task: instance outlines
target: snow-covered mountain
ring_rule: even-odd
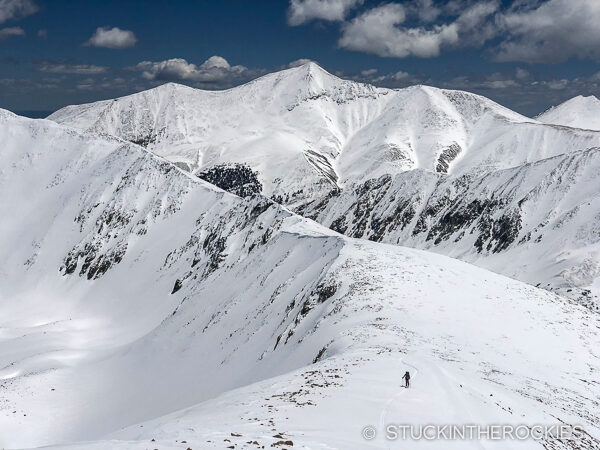
[[[51,115],[50,119],[96,133],[113,135],[142,145],[211,182],[240,195],[261,192],[302,214],[349,235],[434,250],[534,284],[565,293],[594,305],[600,293],[599,214],[600,181],[597,160],[600,132],[547,124],[522,116],[483,97],[469,93],[422,86],[391,90],[339,79],[311,62],[298,68],[267,75],[248,84],[225,91],[211,92],[170,84],[122,98],[65,108]]]
[[[139,144],[191,171],[205,170],[221,164],[246,164],[257,173],[264,195],[282,197],[287,204],[295,204],[333,186],[341,187],[385,175],[419,168],[434,172],[458,174],[467,172],[508,168],[569,152],[600,145],[600,133],[563,129],[542,124],[518,114],[483,97],[465,92],[444,90],[423,86],[392,90],[340,79],[330,74],[314,63],[267,75],[244,85],[224,91],[205,91],[170,83],[153,89],[117,99],[66,107],[48,117],[60,123],[99,133],[110,134]]]
[[[536,117],[537,120],[544,123],[553,124],[576,128],[600,131],[600,100],[593,95],[587,96],[583,96],[579,95],[557,106],[553,107]]]
[[[600,317],[576,302],[459,261],[427,252],[349,238],[296,215],[262,196],[239,198],[196,178],[133,143],[79,131],[44,120],[29,120],[0,110],[0,137],[3,163],[0,169],[0,255],[0,444],[4,449],[51,445],[57,448],[275,448],[346,449],[423,447],[415,442],[389,442],[383,438],[384,426],[391,423],[422,424],[579,424],[585,429],[582,440],[545,438],[540,441],[502,442],[500,448],[597,448],[600,444],[597,371]],[[496,448],[491,441],[424,442],[434,448]],[[400,376],[408,369],[412,374],[412,389],[400,389]],[[360,435],[366,425],[373,425],[379,435],[369,442]]]

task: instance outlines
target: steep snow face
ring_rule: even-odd
[[[594,130],[600,131],[600,100],[593,95],[585,96],[580,95],[569,100],[557,106],[553,107],[536,117],[537,120],[544,123],[553,124],[583,129]]]
[[[94,132],[114,135],[139,144],[191,171],[204,170],[220,164],[245,164],[257,173],[267,196],[276,196],[287,204],[294,205],[313,198],[333,186],[341,187],[381,176],[418,168],[434,172],[453,173],[507,168],[568,152],[600,145],[600,134],[577,130],[568,130],[541,124],[507,109],[483,97],[468,93],[418,86],[400,90],[391,90],[339,79],[312,62],[303,66],[267,75],[242,86],[225,91],[211,92],[170,84],[118,99],[64,108],[48,117],[54,121]]]
[[[599,308],[600,282],[600,147],[550,158],[515,168],[491,172],[481,175],[456,177],[417,171],[379,178],[315,201],[299,209],[300,213],[349,236],[427,249],[465,260],[520,280],[578,298],[595,310]]]
[[[440,255],[348,238],[295,215],[263,197],[240,198],[217,189],[135,145],[113,138],[100,138],[46,121],[24,119],[0,110],[0,136],[3,164],[0,170],[0,253],[4,259],[0,269],[0,444],[7,449],[55,444],[56,448],[169,448],[278,447],[344,449],[384,448],[396,444],[382,438],[387,423],[578,424],[586,429],[582,441],[503,442],[500,448],[593,448],[600,445],[597,404],[600,391],[594,377],[600,369],[596,350],[600,344],[598,315],[561,297]],[[479,448],[487,442],[475,441],[432,442],[432,448]],[[375,425],[381,435],[369,443],[360,436],[363,426]],[[400,375],[410,369],[413,388],[400,389]]]

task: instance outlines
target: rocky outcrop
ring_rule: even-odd
[[[200,178],[238,196],[245,197],[261,193],[262,189],[262,184],[259,180],[256,172],[246,165],[238,164],[221,164],[199,172],[195,174]]]

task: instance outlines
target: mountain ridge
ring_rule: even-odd
[[[597,135],[578,131],[564,132],[547,125],[535,127],[540,123],[511,111],[484,97],[462,91],[452,91],[423,86],[392,90],[340,79],[312,62],[302,66],[266,75],[243,85],[223,91],[207,91],[171,84],[112,100],[62,109],[49,116],[51,120],[100,133],[112,134],[142,145],[193,172],[224,163],[244,163],[254,169],[263,183],[266,195],[288,196],[303,189],[320,190],[332,180],[346,184],[414,168],[458,173],[480,168],[509,167],[551,155],[548,141],[565,140],[577,149],[593,146],[586,141],[600,142]],[[528,149],[522,140],[538,141],[536,150]],[[276,168],[266,167],[265,158]],[[515,151],[507,151],[507,146],[517,147]],[[491,140],[485,137],[494,133],[496,137]]]
[[[99,136],[44,120],[30,120],[0,111],[0,137],[4,163],[0,172],[0,210],[5,213],[0,225],[0,326],[1,446],[9,448],[110,448],[123,449],[170,448],[276,447],[364,449],[361,431],[367,423],[377,424],[382,434],[372,443],[375,448],[388,447],[382,431],[387,422],[407,415],[425,423],[522,424],[524,417],[532,423],[582,424],[585,431],[580,445],[592,448],[600,442],[596,401],[598,384],[589,381],[598,370],[598,316],[574,301],[444,256],[419,250],[349,238],[294,213],[261,195],[240,198],[194,177],[140,146],[109,136]],[[564,441],[545,436],[541,442],[505,442],[508,448],[573,447]],[[412,371],[412,389],[401,388],[399,378],[406,369]],[[457,442],[456,448],[480,448],[480,440]],[[436,447],[449,448],[445,440]]]
[[[527,222],[519,204],[514,203],[514,192],[528,198],[509,174],[530,173],[533,185],[543,185],[550,191],[538,194],[546,200],[548,209],[559,215],[571,211],[571,225],[579,230],[599,221],[573,197],[564,197],[561,190],[579,189],[592,200],[599,194],[597,178],[572,173],[571,184],[558,175],[551,181],[531,164],[547,167],[555,174],[553,158],[584,160],[583,151],[600,147],[600,132],[549,124],[522,116],[480,95],[422,86],[391,90],[340,79],[312,63],[266,75],[241,86],[220,92],[185,89],[185,95],[169,95],[180,90],[175,84],[107,102],[99,110],[94,104],[56,112],[50,119],[94,133],[115,135],[137,143],[201,177],[237,193],[260,193],[295,211],[348,235],[442,252],[573,297],[596,308],[600,288],[596,269],[597,249],[587,230],[585,239],[572,243],[578,254],[563,248],[548,225]],[[509,188],[495,190],[493,200],[482,186],[469,191],[469,183],[484,180],[502,180]],[[509,255],[520,254],[531,268],[516,271]],[[526,248],[536,247],[537,261],[526,259]],[[473,205],[462,204],[459,197],[473,198]],[[392,229],[396,225],[411,229],[411,234]],[[529,233],[541,242],[529,242]],[[544,276],[538,268],[550,268]],[[570,272],[589,274],[579,278]],[[412,180],[413,187],[400,180]],[[454,250],[448,242],[457,240]],[[591,185],[584,186],[582,177]]]

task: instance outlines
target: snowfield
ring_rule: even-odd
[[[146,449],[271,448],[337,449],[394,448],[548,448],[557,449],[600,448],[599,315],[580,303],[442,255],[347,237],[302,217],[262,196],[241,198],[216,188],[135,144],[70,128],[45,120],[29,120],[0,110],[0,136],[3,163],[0,169],[0,255],[0,447],[11,448]],[[518,441],[390,441],[383,438],[386,424],[555,424],[582,425],[583,440],[555,439]],[[401,375],[408,369],[412,375],[412,388],[402,389]],[[368,441],[362,435],[365,426],[373,426],[378,436]]]

